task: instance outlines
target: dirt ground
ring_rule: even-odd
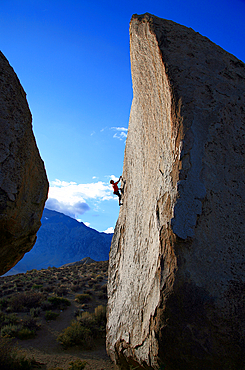
[[[76,347],[66,350],[62,349],[61,345],[57,343],[56,338],[59,333],[70,324],[71,320],[74,319],[74,312],[77,308],[75,303],[73,302],[71,306],[67,308],[64,312],[60,312],[60,316],[55,321],[43,322],[42,327],[38,332],[37,338],[18,341],[17,343],[20,350],[26,353],[27,357],[31,358],[34,357],[36,361],[43,365],[42,368],[45,369],[60,367],[67,370],[70,362],[78,359],[88,362],[84,370],[116,370],[119,368],[112,363],[106,352],[105,346],[104,342],[98,344],[96,348],[88,351],[84,351]]]

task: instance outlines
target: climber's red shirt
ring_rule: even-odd
[[[119,179],[118,181],[113,183],[112,185],[114,193],[116,193],[118,191],[118,187],[117,184],[119,183]]]

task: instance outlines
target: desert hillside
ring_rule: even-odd
[[[108,261],[85,263],[88,259],[64,267],[43,269],[38,271],[34,269],[24,274],[19,274],[0,278],[0,325],[1,333],[0,344],[1,352],[0,356],[1,370],[8,369],[21,370],[37,368],[51,370],[71,369],[75,370],[104,369],[116,369],[107,356],[105,349],[105,309],[107,302],[107,275]],[[11,358],[12,345],[20,347],[15,364]],[[9,356],[3,357],[7,351]],[[10,347],[8,340],[12,341]],[[25,355],[25,366],[23,359]]]

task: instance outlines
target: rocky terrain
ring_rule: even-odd
[[[244,295],[245,273],[244,267],[245,213],[244,203],[245,197],[245,64],[193,30],[169,21],[146,14],[141,16],[133,15],[130,25],[130,48],[133,91],[133,96],[124,161],[123,178],[125,182],[124,201],[114,233],[109,260],[107,343],[108,354],[123,370],[131,368],[177,370],[215,370],[242,369],[245,365],[245,342]]]
[[[37,240],[31,251],[26,254],[21,261],[8,272],[8,274],[14,274],[24,272],[33,269],[39,269],[51,267],[59,267],[65,264],[81,260],[86,257],[89,257],[96,261],[108,260],[112,236],[112,234],[101,233],[70,217],[58,212],[49,210],[45,208],[43,214],[41,221],[42,225],[37,234]]]
[[[96,262],[85,259],[69,266],[29,271],[25,274],[20,274],[0,278],[0,369],[26,370],[30,369],[63,370],[70,369],[69,363],[74,362],[81,365],[71,369],[100,370],[111,370],[116,368],[111,362],[106,354],[105,345],[105,308],[107,301],[107,295],[106,290],[108,261]],[[11,353],[8,342],[11,337],[13,346],[18,345],[18,352],[13,348],[13,359],[9,358]],[[9,356],[6,360],[6,351]],[[7,360],[9,360],[8,366],[6,367]],[[23,358],[27,359],[25,364]]]
[[[26,95],[14,71],[2,53],[0,53],[0,275],[6,272],[20,260],[26,252],[30,250],[34,244],[36,239],[36,234],[41,224],[40,221],[47,196],[48,188],[48,183],[44,165],[39,153],[32,130],[32,119],[26,98]]]

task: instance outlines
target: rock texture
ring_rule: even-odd
[[[48,184],[43,162],[40,157],[39,153],[32,130],[32,117],[26,99],[26,95],[15,73],[2,53],[0,53],[0,274],[5,273],[23,257],[24,253],[30,250],[34,244],[36,239],[36,233],[41,225],[40,221],[47,196]]]
[[[107,343],[107,350],[113,361],[119,364],[121,369],[128,369],[134,366],[145,369],[185,370],[240,369],[244,367],[245,353],[245,258],[245,154],[245,64],[193,30],[169,21],[146,14],[142,16],[133,15],[130,25],[130,43],[133,90],[134,95],[132,105],[124,161],[123,178],[125,182],[124,203],[121,208],[111,246],[109,265]]]

